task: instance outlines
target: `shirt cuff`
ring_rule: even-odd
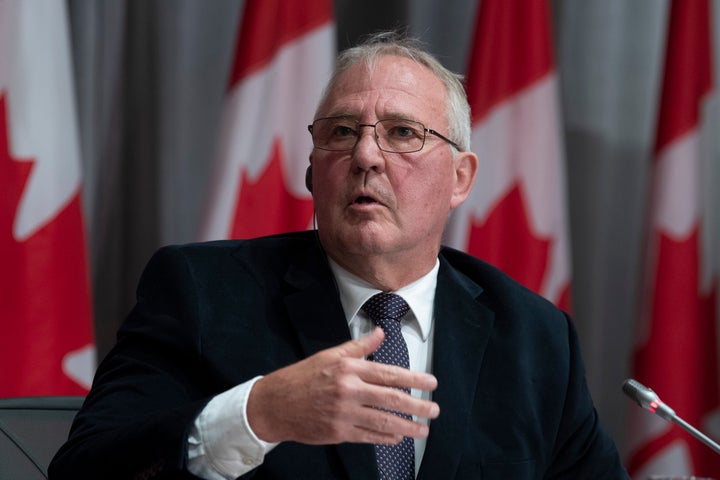
[[[209,480],[233,480],[262,464],[265,455],[279,444],[265,442],[257,437],[250,427],[247,417],[247,401],[251,390],[256,381],[263,377],[259,376],[249,381],[236,386],[216,396],[208,403],[195,420],[188,436],[188,470],[193,474]]]

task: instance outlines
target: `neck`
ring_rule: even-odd
[[[359,256],[338,256],[327,253],[339,266],[369,283],[376,288],[383,291],[395,291],[421,278],[433,269],[437,260],[437,254],[426,259],[410,258],[388,258],[388,255],[369,256],[365,255]]]

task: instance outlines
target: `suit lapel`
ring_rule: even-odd
[[[286,281],[291,290],[285,298],[285,303],[290,321],[296,332],[298,340],[305,356],[310,356],[322,350],[336,346],[351,339],[350,334],[335,282],[324,253],[319,246],[310,252],[304,252],[296,257],[287,272]],[[347,474],[347,478],[362,480],[378,478],[373,445],[345,443],[329,447],[335,449]]]
[[[434,311],[435,320],[434,333],[433,372],[438,379],[438,387],[432,397],[440,406],[441,412],[439,417],[431,423],[430,433],[417,479],[452,478],[460,462],[461,448],[454,445],[464,445],[468,421],[471,417],[474,396],[483,355],[494,321],[494,313],[476,301],[483,289],[452,268],[442,256],[438,278]]]
[[[284,299],[289,319],[296,332],[304,354],[309,356],[321,350],[335,346],[350,339],[349,329],[346,321],[333,275],[322,252],[319,247],[310,253],[303,252],[297,256],[288,269],[286,280],[291,289]]]

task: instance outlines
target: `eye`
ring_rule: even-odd
[[[411,121],[403,120],[394,120],[392,121],[384,121],[388,137],[400,140],[407,140],[419,138],[422,138],[423,134],[422,126]]]
[[[340,137],[357,136],[357,132],[354,128],[347,124],[339,123],[335,124],[331,130],[332,137]]]
[[[403,137],[410,137],[414,135],[414,134],[413,130],[406,126],[397,126],[399,127],[395,127],[391,133],[396,136]]]

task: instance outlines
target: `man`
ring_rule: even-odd
[[[477,157],[469,151],[470,111],[459,79],[410,41],[384,34],[342,54],[310,128],[314,143],[307,180],[314,199],[318,230],[243,241],[228,241],[163,248],[149,262],[138,287],[138,303],[119,332],[117,344],[99,367],[94,385],[66,443],[51,465],[51,478],[237,478],[346,478],[627,479],[612,441],[601,429],[586,386],[577,340],[571,322],[561,311],[481,261],[440,245],[448,214],[467,197],[478,170]]]

